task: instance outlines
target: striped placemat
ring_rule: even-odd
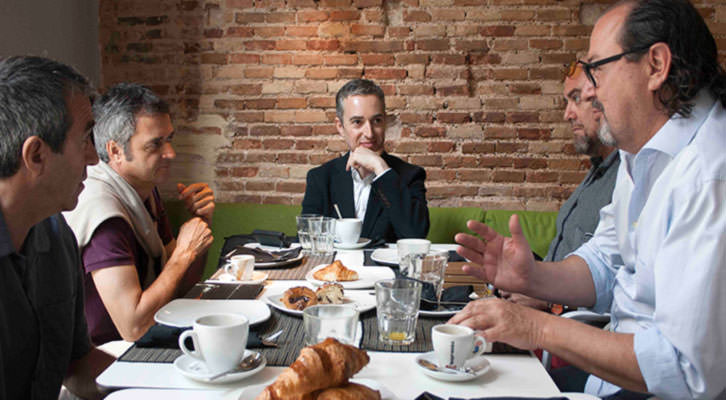
[[[266,269],[265,272],[269,274],[268,279],[275,280],[304,280],[307,273],[315,267],[321,264],[329,264],[333,262],[335,254],[329,254],[327,255],[306,255],[298,265],[292,267],[275,269]]]

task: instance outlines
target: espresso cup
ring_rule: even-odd
[[[192,330],[183,331],[179,338],[178,343],[181,350],[189,356],[204,362],[210,375],[230,370],[237,366],[245,352],[250,323],[246,317],[236,314],[213,314],[198,318],[194,322]],[[194,347],[194,351],[187,348],[184,341],[187,337],[191,337]]]
[[[464,365],[466,361],[475,356],[483,354],[487,349],[487,341],[482,337],[475,334],[474,330],[466,326],[449,324],[441,324],[432,327],[432,340],[434,351],[439,367],[448,368],[461,369]]]
[[[251,280],[254,270],[255,258],[251,255],[236,255],[231,257],[226,265],[224,266],[225,272],[233,276],[238,280],[243,281]]]
[[[340,219],[337,219],[335,225],[335,235],[339,242],[346,244],[354,244],[358,242],[361,233],[362,225],[362,219],[354,218],[344,218]]]

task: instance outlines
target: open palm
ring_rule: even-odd
[[[483,223],[471,220],[467,224],[468,228],[479,235],[482,239],[468,234],[460,233],[456,235],[455,240],[461,245],[457,252],[472,262],[464,267],[463,271],[491,283],[498,288],[514,292],[522,292],[527,290],[530,274],[534,267],[535,263],[528,243],[522,232],[516,213],[510,218],[509,227],[513,237],[504,237]]]

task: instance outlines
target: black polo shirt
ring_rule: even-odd
[[[0,211],[0,399],[53,399],[57,397],[71,360],[80,358],[90,351],[90,342],[88,336],[83,304],[83,287],[79,252],[74,235],[60,213],[42,221],[31,229],[19,253],[14,250],[3,216]]]

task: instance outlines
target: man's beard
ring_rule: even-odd
[[[608,122],[604,112],[604,107],[601,102],[596,99],[592,100],[592,105],[602,113],[602,116],[600,122],[600,126],[597,133],[598,138],[602,144],[609,146],[617,147],[617,142],[612,133]]]
[[[591,155],[591,153],[597,144],[593,138],[589,136],[576,136],[574,139],[574,147],[575,151],[579,154],[587,155]]]

